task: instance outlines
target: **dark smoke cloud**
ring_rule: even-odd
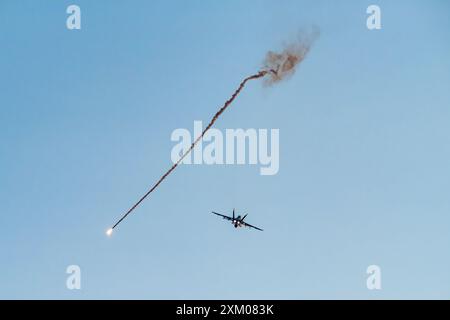
[[[265,85],[271,85],[289,77],[295,74],[296,66],[304,60],[311,48],[313,44],[320,34],[319,29],[315,27],[310,30],[304,30],[300,31],[295,41],[287,44],[282,52],[275,52],[271,51],[267,52],[263,65],[263,70],[268,70],[268,75],[265,79]]]

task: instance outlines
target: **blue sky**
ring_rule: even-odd
[[[144,299],[250,298],[257,299],[346,299],[449,298],[450,190],[450,37],[449,4],[445,1],[168,1],[4,1],[0,3],[0,203],[0,298],[75,299],[105,298]],[[145,192],[171,164],[172,130],[179,128],[193,129],[194,120],[208,121],[244,77],[257,71],[267,50],[277,50],[301,28],[317,24],[322,33],[311,52],[292,78],[268,89],[252,81],[217,123],[217,128],[276,128],[280,130],[280,170],[276,176],[260,176],[258,166],[238,165],[209,166],[205,165],[180,166],[108,239],[104,231]],[[211,210],[227,213],[233,208],[249,214],[247,220],[266,231],[238,230],[210,214]],[[382,30],[370,31],[366,28],[366,7],[372,3],[381,6]],[[374,263],[382,269],[382,291],[366,289],[366,268]],[[82,290],[66,289],[66,266],[74,264],[81,266]],[[74,3],[81,7],[82,30],[66,29],[66,7]]]

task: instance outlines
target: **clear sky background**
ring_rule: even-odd
[[[0,298],[78,299],[83,298],[215,299],[392,298],[450,298],[450,4],[446,1],[262,1],[23,1],[1,0],[0,13]],[[280,170],[276,176],[261,176],[256,165],[181,166],[108,238],[104,232],[171,166],[172,130],[179,128],[193,129],[193,120],[207,122],[245,76],[257,72],[267,50],[278,50],[302,28],[317,24],[322,34],[292,79],[266,89],[257,81],[251,82],[218,122],[216,128],[280,128]],[[209,213],[213,210],[229,214],[234,206],[239,213],[249,213],[247,222],[263,227],[265,231],[238,229]],[[83,29],[71,31],[66,28],[66,6],[75,3],[81,7]],[[366,28],[366,7],[377,3],[382,9],[382,30],[370,31]],[[382,291],[366,289],[366,268],[374,263],[382,269]],[[67,265],[80,265],[82,290],[66,289]]]

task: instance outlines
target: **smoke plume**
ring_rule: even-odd
[[[295,74],[296,66],[303,61],[309,52],[313,44],[320,34],[317,28],[313,28],[312,30],[299,32],[296,40],[287,44],[282,52],[278,52],[268,51],[263,64],[263,70],[268,70],[268,75],[265,79],[265,85],[271,85],[289,77]]]

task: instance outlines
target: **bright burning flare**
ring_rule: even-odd
[[[111,228],[106,231],[107,236],[111,236],[113,231],[113,229]]]

